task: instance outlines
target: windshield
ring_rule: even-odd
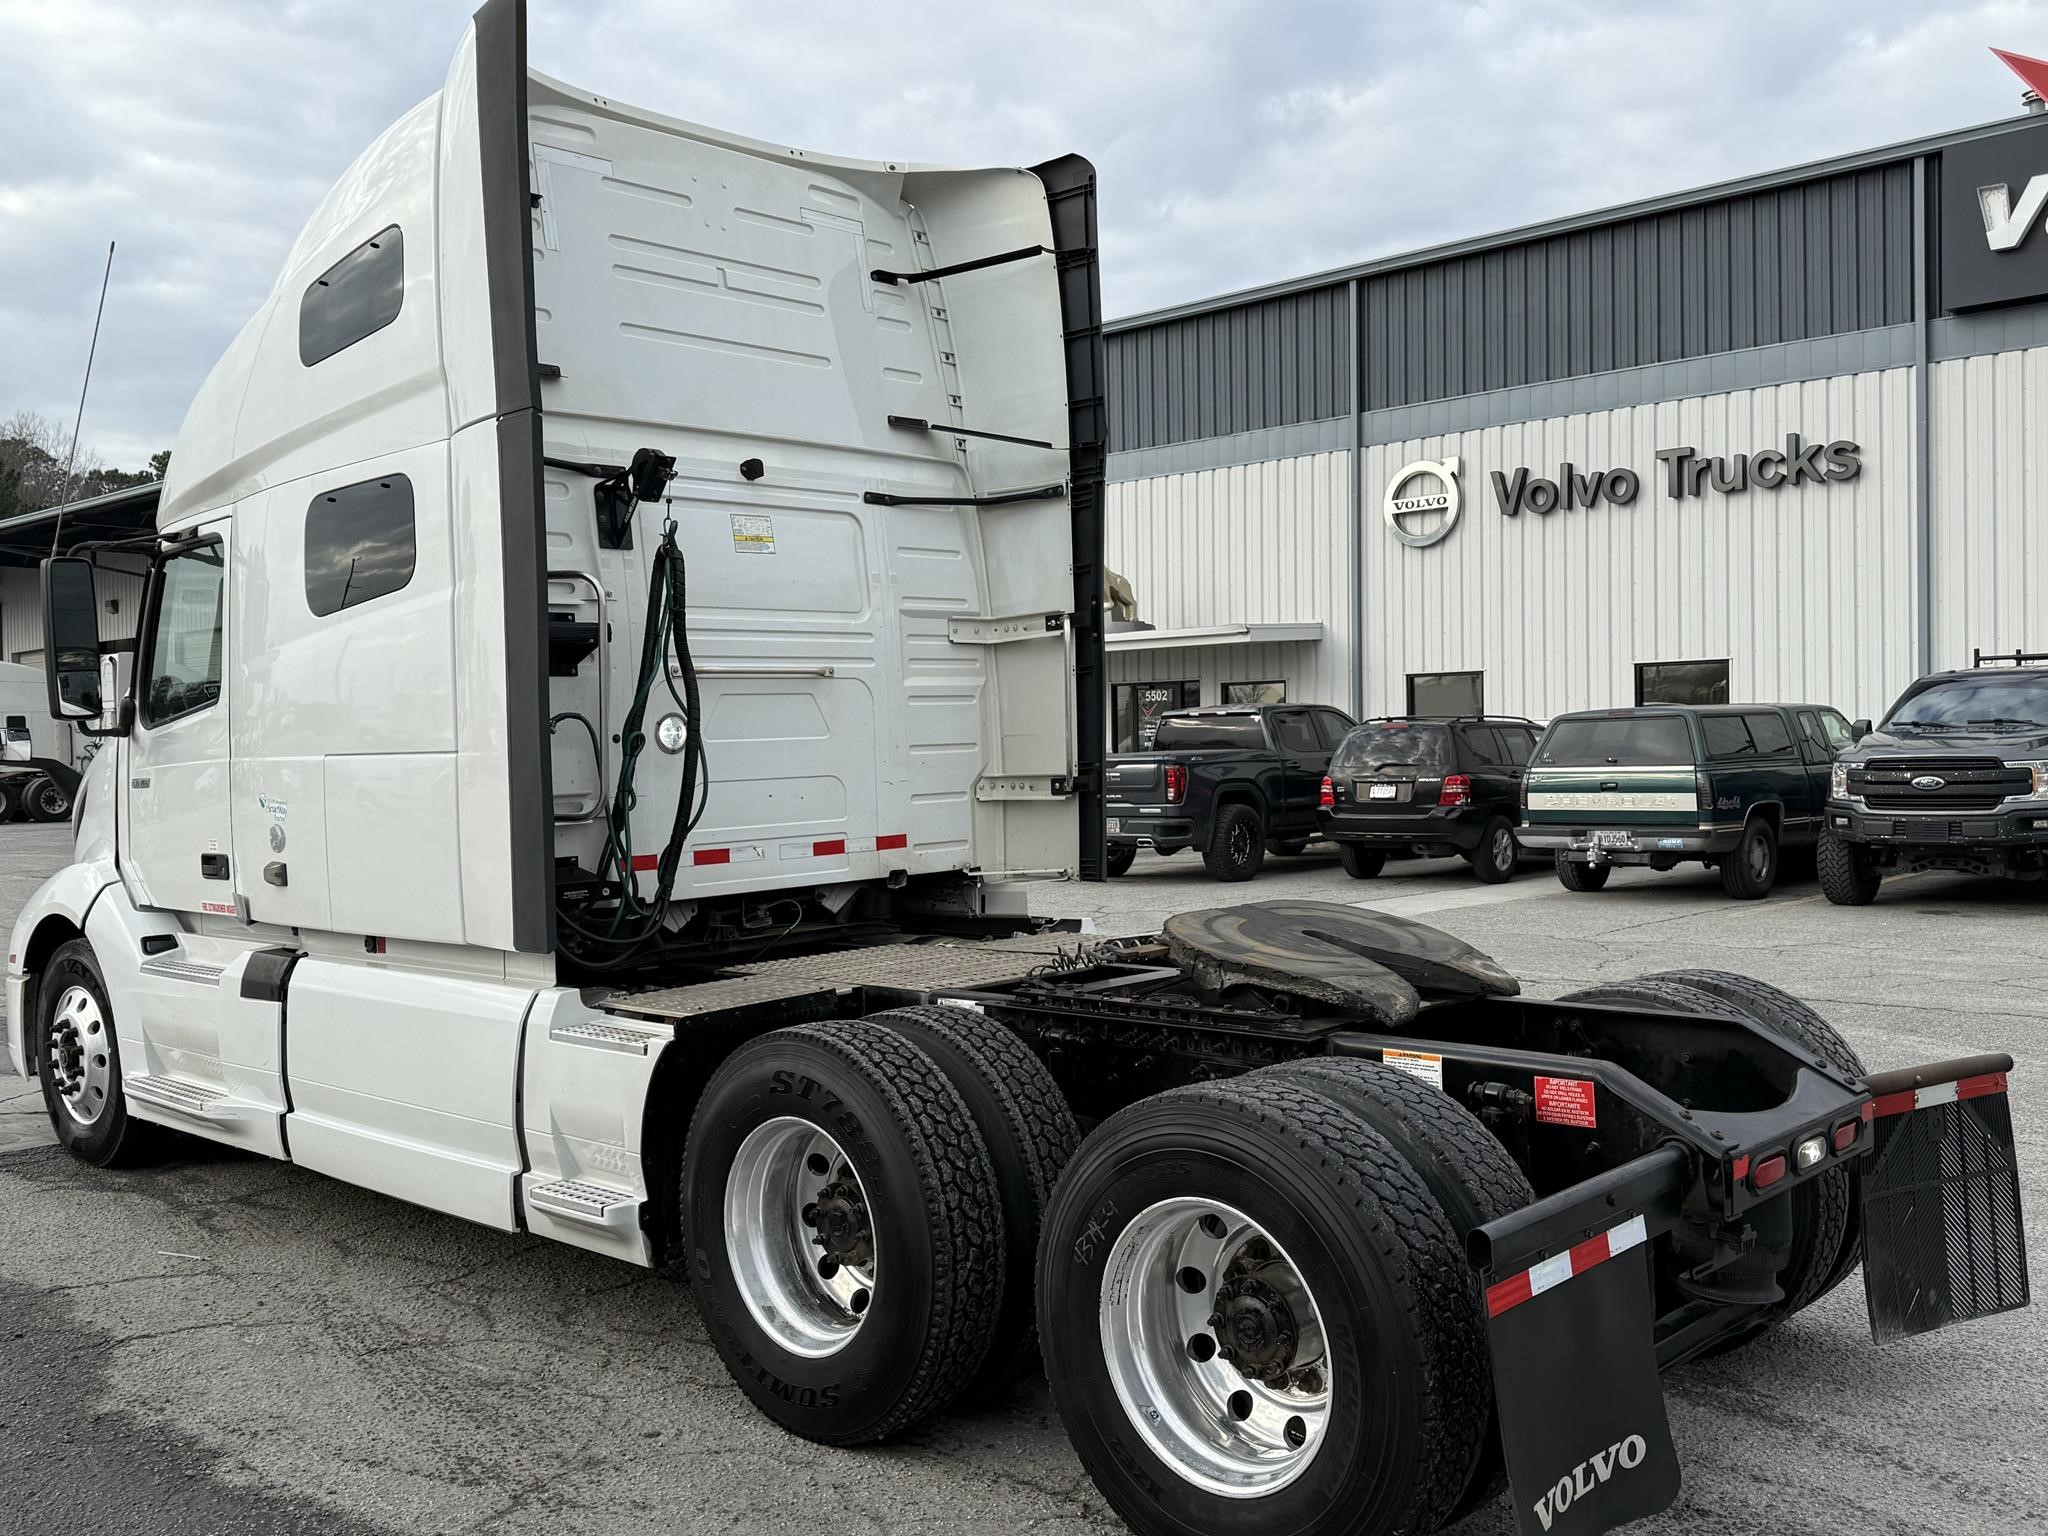
[[[1203,717],[1170,717],[1161,721],[1153,742],[1154,751],[1187,751],[1229,749],[1264,749],[1265,737],[1259,717],[1253,715]]]
[[[1884,729],[1969,728],[1992,730],[2048,729],[2048,674],[1987,674],[1941,680],[1901,701],[1884,724]]]
[[[1357,727],[1346,736],[1333,760],[1333,773],[1342,778],[1379,772],[1389,768],[1415,768],[1433,772],[1448,771],[1454,767],[1452,747],[1448,730],[1443,725],[1417,725],[1404,722],[1374,722]]]
[[[1644,766],[1692,764],[1695,754],[1685,718],[1675,715],[1640,715],[1636,716],[1569,718],[1555,722],[1539,747],[1534,761],[1536,767],[1571,767],[1627,764]]]

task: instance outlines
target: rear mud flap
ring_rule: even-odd
[[[1570,1209],[1548,1200],[1473,1234],[1502,1265],[1485,1264],[1489,1333],[1500,1427],[1519,1530],[1527,1536],[1591,1536],[1663,1511],[1676,1500],[1681,1479],[1658,1373],[1649,1238],[1667,1226],[1676,1203],[1677,1162],[1653,1156],[1576,1191]],[[1524,1268],[1513,1255],[1532,1256],[1531,1242],[1576,1226],[1574,1242]],[[1633,1206],[1638,1212],[1587,1236],[1579,1235]]]
[[[1863,1182],[1864,1275],[1872,1337],[1881,1343],[2024,1307],[2029,1302],[2029,1283],[2007,1077],[2012,1059],[1999,1055],[1868,1077],[1875,1149]]]

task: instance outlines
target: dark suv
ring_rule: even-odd
[[[2038,666],[2048,655],[2020,653],[2008,658],[1975,657],[1972,669],[1930,674],[1908,688],[1874,732],[1867,721],[1856,722],[1857,740],[1835,761],[1818,861],[1823,892],[1836,905],[1864,905],[1873,900],[1884,875],[1922,869],[1946,869],[2023,879],[2048,878],[2048,667]]]
[[[1521,852],[1516,835],[1522,778],[1539,734],[1535,724],[1521,717],[1389,718],[1371,720],[1353,729],[1334,751],[1321,793],[1320,830],[1338,845],[1346,871],[1355,878],[1377,877],[1389,857],[1465,857],[1480,880],[1495,884],[1512,878]]]

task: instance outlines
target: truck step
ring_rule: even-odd
[[[130,1078],[123,1084],[126,1095],[138,1105],[213,1124],[225,1124],[243,1120],[260,1107],[235,1097],[225,1088],[160,1074]]]
[[[549,1031],[550,1041],[596,1049],[646,1056],[653,1044],[672,1038],[672,1028],[635,1025],[614,1020],[586,1020],[551,1024]]]
[[[144,974],[217,987],[224,970],[219,966],[179,959],[154,958],[142,962],[139,969]]]
[[[641,1199],[628,1193],[574,1180],[564,1180],[535,1186],[528,1191],[527,1202],[530,1207],[567,1220],[602,1227],[632,1227],[637,1221]]]

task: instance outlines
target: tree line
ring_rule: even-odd
[[[124,488],[162,479],[171,456],[169,449],[154,454],[145,469],[129,471],[107,466],[96,452],[81,443],[66,486],[66,465],[70,450],[70,434],[63,426],[35,413],[23,411],[0,421],[0,519],[53,506],[62,501],[74,503]]]

